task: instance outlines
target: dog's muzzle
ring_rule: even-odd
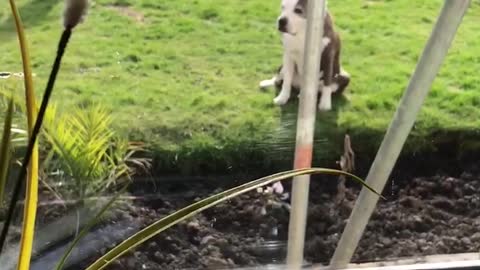
[[[285,17],[281,17],[278,21],[278,30],[281,32],[285,32],[283,33],[287,32],[288,19]]]

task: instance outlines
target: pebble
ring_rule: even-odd
[[[472,243],[471,239],[467,237],[463,237],[462,239],[461,237],[461,241],[463,245],[467,246],[471,246],[472,244]]]
[[[215,237],[211,235],[210,235],[203,237],[200,242],[201,245],[204,245],[209,243],[210,242],[215,240]]]
[[[192,231],[199,231],[200,229],[200,223],[199,225],[198,221],[192,221],[187,224],[187,228]]]
[[[159,251],[156,251],[154,254],[154,258],[158,260],[158,261],[162,261],[164,257],[163,258],[163,254]]]
[[[130,269],[135,269],[135,264],[136,260],[133,258],[128,258],[126,262],[127,268]]]
[[[471,241],[476,242],[476,243],[480,242],[480,232],[478,232],[474,234],[471,236]]]
[[[392,239],[391,239],[387,237],[380,237],[379,241],[382,245],[383,243],[383,246],[387,247],[391,245],[393,243]]]

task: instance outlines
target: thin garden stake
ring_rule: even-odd
[[[296,145],[294,167],[295,169],[310,168],[312,163],[313,145],[317,103],[319,76],[321,53],[320,45],[323,34],[323,27],[324,23],[323,19],[325,10],[325,0],[310,0],[308,3],[308,14],[305,46],[303,88],[300,94],[299,109],[297,125]],[[310,175],[302,175],[294,178],[292,192],[292,208],[290,213],[288,243],[287,262],[289,269],[300,269],[303,263],[305,235],[307,220],[308,200],[310,180]]]
[[[39,133],[41,128],[51,94],[53,90],[56,78],[61,65],[61,61],[74,27],[75,27],[81,22],[86,13],[88,6],[88,0],[67,0],[66,3],[63,21],[64,25],[64,30],[60,39],[58,46],[56,58],[50,74],[46,89],[43,96],[41,105],[38,114],[27,148],[20,172],[16,181],[12,196],[3,228],[0,237],[0,254],[2,251],[6,240],[13,215],[27,171],[27,167],[30,161],[33,150]]]
[[[441,13],[435,26],[421,58],[406,90],[400,104],[377,154],[374,162],[367,177],[367,184],[378,191],[382,191],[401,151],[425,99],[454,39],[455,35],[470,4],[470,0],[446,0]],[[341,269],[347,266],[351,259],[379,198],[370,194],[367,190],[362,189],[334,255],[331,262],[330,269]]]

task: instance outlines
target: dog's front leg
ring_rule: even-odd
[[[338,84],[334,83],[334,61],[335,55],[332,49],[325,55],[325,59],[322,59],[324,69],[323,78],[324,78],[323,83],[323,87],[321,92],[321,96],[319,104],[319,111],[327,111],[331,110],[332,106],[332,93],[338,89]]]
[[[279,94],[275,99],[274,97],[274,103],[277,105],[283,105],[287,103],[290,97],[291,93],[292,82],[294,74],[295,69],[295,65],[291,58],[286,54],[284,56],[282,69],[281,73],[283,76],[283,82],[281,90]]]

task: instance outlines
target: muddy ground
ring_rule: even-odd
[[[473,252],[480,250],[480,164],[472,164],[455,173],[446,173],[439,169],[429,176],[413,177],[415,172],[404,173],[399,176],[394,175],[384,192],[386,199],[380,202],[355,254],[354,262],[362,262],[393,259],[408,256]],[[266,196],[256,192],[251,192],[240,197],[224,203],[162,233],[112,264],[108,269],[221,269],[283,262],[286,243],[289,211],[279,203],[280,199]],[[306,249],[306,259],[312,263],[326,263],[331,258],[359,190],[358,185],[349,183],[345,201],[336,202],[336,178],[316,176],[312,183],[311,190]],[[137,201],[121,211],[111,223],[124,223],[143,227],[181,207],[222,190],[217,186],[207,182],[196,181],[191,183],[162,185],[142,184],[143,190],[134,190],[136,194],[155,192],[160,198],[146,202]],[[69,269],[81,269],[108,249],[104,247],[93,256]],[[104,232],[103,237],[108,238],[109,232]]]

